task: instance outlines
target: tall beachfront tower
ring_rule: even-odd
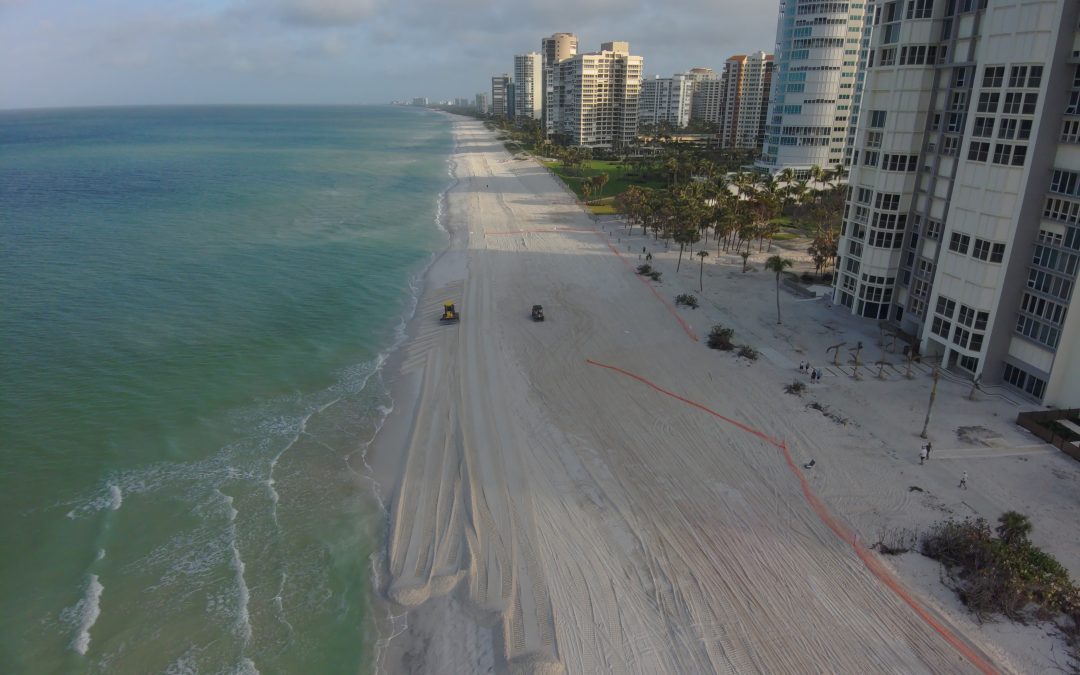
[[[550,120],[554,122],[553,133],[559,135],[570,145],[609,149],[618,149],[632,144],[636,140],[638,107],[644,58],[629,54],[629,43],[620,41],[603,43],[599,52],[576,55],[556,64],[552,72],[553,87],[560,92],[560,104],[554,110]]]
[[[542,87],[542,61],[540,53],[533,52],[514,56],[514,63],[515,117],[538,120],[542,119],[542,106],[543,102]]]
[[[777,28],[775,53],[776,69],[773,79],[763,150],[756,166],[773,174],[789,167],[799,176],[806,176],[811,166],[826,168],[843,165],[844,149],[851,120],[861,41],[867,2],[829,2],[818,0],[781,0]]]
[[[719,96],[719,113],[717,121],[719,128],[719,146],[725,148],[758,149],[762,147],[774,68],[773,55],[760,51],[747,55],[736,55],[727,59],[720,81]]]
[[[491,114],[495,117],[508,117],[512,115],[513,109],[512,77],[508,74],[503,74],[492,77],[491,92]]]
[[[552,79],[552,70],[556,64],[577,54],[578,39],[574,34],[562,32],[541,39],[542,71],[542,97],[543,125],[547,134],[551,135],[554,122],[551,118],[551,112],[557,112],[561,103],[561,90],[555,89]]]
[[[693,82],[684,74],[676,74],[669,78],[654,77],[642,79],[638,108],[638,124],[665,124],[676,129],[685,127],[689,124],[692,100]]]
[[[1080,6],[1075,0],[913,0],[883,3],[875,9],[873,34],[850,178],[850,191],[839,248],[833,300],[861,317],[890,320],[915,339],[922,354],[940,358],[942,365],[987,383],[1004,383],[1033,400],[1060,407],[1080,407],[1080,307],[1073,307],[1080,256],[1080,35],[1077,30]]]

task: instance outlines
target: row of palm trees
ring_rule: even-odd
[[[723,176],[705,177],[698,176],[665,189],[650,189],[632,186],[615,198],[615,206],[624,214],[631,233],[640,225],[642,232],[680,245],[680,265],[683,248],[693,252],[693,245],[701,241],[715,241],[718,255],[723,251],[732,251],[749,257],[753,240],[757,240],[759,253],[767,246],[771,252],[773,236],[780,231],[779,217],[785,213],[799,213],[813,221],[811,252],[819,272],[830,264],[835,255],[836,239],[835,218],[823,211],[838,195],[843,198],[843,187],[829,184],[835,178],[822,173],[814,188],[810,188],[810,181],[784,180],[784,173],[778,177],[752,172],[742,172]]]

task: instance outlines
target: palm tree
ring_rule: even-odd
[[[603,189],[609,181],[609,176],[606,172],[598,175],[593,178],[593,180],[597,189],[597,199],[599,199],[602,194]]]
[[[999,524],[996,529],[1001,540],[1007,545],[1011,547],[1027,542],[1028,536],[1032,530],[1033,526],[1028,517],[1016,511],[1008,511],[1000,516],[998,520]]]
[[[699,292],[703,292],[703,269],[704,259],[709,255],[708,251],[703,248],[697,252],[697,255],[700,259],[699,278]]]
[[[777,324],[781,324],[780,304],[779,293],[779,284],[782,273],[784,269],[792,266],[793,262],[789,259],[782,258],[781,256],[772,256],[766,260],[765,267],[767,270],[774,271],[776,276],[776,294],[777,316],[778,317]]]

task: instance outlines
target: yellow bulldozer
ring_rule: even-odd
[[[443,302],[443,311],[440,320],[443,323],[451,323],[460,321],[460,313],[457,311],[454,303],[450,301]]]

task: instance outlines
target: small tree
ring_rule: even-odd
[[[793,262],[789,259],[782,258],[781,256],[772,256],[765,262],[765,268],[776,273],[776,294],[777,316],[777,325],[781,324],[779,289],[779,283],[783,270],[792,266]]]
[[[705,258],[709,255],[708,251],[703,249],[698,251],[696,255],[700,258],[699,277],[699,292],[703,292],[703,267]]]
[[[593,178],[594,183],[597,191],[597,198],[600,199],[604,188],[609,181],[609,175],[606,173],[601,173]]]
[[[743,267],[742,271],[743,273],[747,272],[748,268],[748,259],[751,253],[747,252],[741,252],[740,255],[743,261]]]
[[[1009,511],[1002,514],[998,520],[999,524],[996,530],[1000,538],[1006,545],[1013,547],[1028,542],[1028,536],[1033,528],[1032,524],[1027,516],[1016,511]]]

